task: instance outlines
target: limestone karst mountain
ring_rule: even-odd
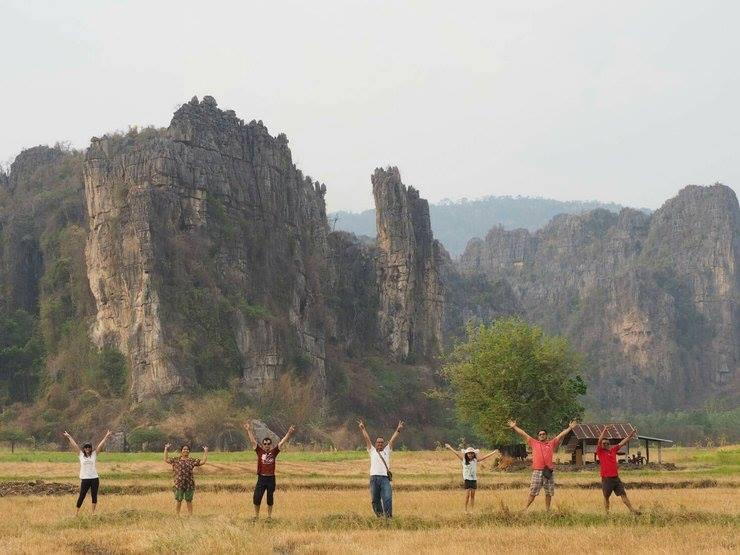
[[[737,305],[740,294],[740,211],[735,193],[724,185],[686,187],[652,215],[625,208],[618,215],[601,209],[582,215],[561,215],[535,234],[525,230],[505,231],[499,227],[491,229],[484,240],[471,240],[458,265],[465,275],[482,275],[489,279],[509,283],[526,318],[544,325],[548,330],[565,334],[586,354],[591,397],[594,406],[636,411],[700,406],[709,399],[737,399],[740,359],[740,312]]]
[[[434,258],[439,247],[433,240],[425,201],[401,183],[398,169],[386,170],[397,179],[375,185],[379,210],[388,236],[401,232],[403,245],[386,243],[370,245],[342,232],[329,233],[324,203],[325,187],[305,176],[293,165],[285,136],[271,137],[261,122],[244,123],[233,112],[220,110],[213,98],[194,99],[178,109],[167,129],[145,129],[93,138],[85,154],[41,147],[20,154],[3,186],[3,311],[21,310],[40,316],[42,328],[59,336],[47,345],[46,372],[66,385],[91,383],[79,367],[97,367],[98,388],[110,389],[108,367],[100,361],[100,353],[122,354],[126,370],[124,389],[134,400],[161,399],[173,393],[227,389],[236,379],[250,395],[288,373],[326,394],[327,343],[333,345],[333,372],[344,359],[370,354],[389,361],[431,363],[441,350],[442,289]],[[51,193],[64,194],[69,220],[46,208]]]
[[[327,229],[324,200],[325,187],[302,175],[292,162],[285,136],[271,137],[260,122],[243,123],[234,113],[220,110],[211,96],[182,105],[167,129],[144,136],[94,139],[85,159],[85,182],[90,231],[86,253],[89,283],[98,308],[92,336],[99,347],[112,342],[131,362],[133,393],[139,400],[201,385],[225,386],[229,378],[239,377],[253,389],[274,378],[281,367],[296,359],[312,377],[323,383],[325,356],[324,344],[325,312],[321,275],[326,273]]]
[[[436,407],[422,393],[433,384],[438,358],[461,334],[468,319],[484,321],[515,313],[571,338],[586,357],[590,406],[644,411],[700,406],[709,398],[737,400],[740,332],[738,312],[740,227],[737,198],[727,186],[687,187],[652,215],[629,209],[559,216],[538,232],[493,228],[484,239],[471,241],[462,257],[455,262],[433,236],[428,204],[416,189],[403,185],[398,168],[376,169],[369,181],[376,201],[376,241],[329,229],[324,200],[327,189],[295,168],[285,135],[271,136],[261,122],[246,123],[208,97],[180,106],[168,127],[95,137],[84,154],[59,147],[36,147],[19,154],[7,175],[0,173],[0,342],[15,358],[0,371],[0,404],[36,401],[53,411],[38,419],[51,430],[58,415],[96,402],[102,421],[116,418],[132,401],[139,407],[177,395],[239,389],[252,400],[264,386],[289,375],[318,393],[314,409],[329,397],[337,419],[353,414],[390,406],[427,423]]]

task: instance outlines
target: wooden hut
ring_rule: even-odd
[[[599,435],[605,426],[609,426],[606,436],[612,445],[619,443],[633,431],[634,427],[629,423],[617,423],[613,424],[579,424],[565,436],[561,444],[562,448],[571,455],[571,463],[581,466],[587,462],[595,460],[595,452]],[[639,456],[649,463],[650,459],[650,444],[658,445],[658,462],[662,464],[662,444],[673,444],[672,440],[639,435],[632,440],[644,442],[645,448],[645,455],[638,451]],[[630,446],[628,442],[618,453],[621,461],[626,461],[629,456]]]
[[[628,436],[635,429],[630,423],[616,423],[614,424],[579,424],[565,436],[561,444],[562,448],[567,452],[571,454],[571,462],[579,466],[583,465],[588,461],[594,461],[598,438],[605,425],[609,427],[606,437],[612,444],[616,444]],[[625,460],[629,455],[629,444],[627,444],[617,454]]]

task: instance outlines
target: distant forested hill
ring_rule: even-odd
[[[613,203],[602,203],[595,201],[562,201],[540,198],[501,196],[490,196],[474,200],[465,199],[455,202],[444,200],[438,204],[430,204],[431,225],[434,235],[445,247],[453,257],[457,257],[464,249],[470,239],[476,237],[484,237],[491,227],[501,225],[506,229],[526,228],[531,231],[537,230],[547,224],[555,215],[580,213],[598,208],[603,208],[616,213],[623,207]],[[375,211],[371,209],[358,213],[340,211],[329,214],[329,222],[338,230],[348,231],[360,235],[375,236]]]

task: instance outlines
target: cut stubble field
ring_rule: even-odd
[[[363,452],[324,453],[287,451],[278,458],[278,488],[273,522],[252,522],[251,495],[255,470],[254,453],[211,453],[208,465],[198,470],[194,517],[175,517],[170,474],[160,454],[101,453],[98,465],[102,483],[97,516],[89,515],[89,497],[79,518],[74,516],[75,494],[45,495],[5,495],[0,498],[0,508],[7,517],[0,520],[0,553],[138,553],[149,552],[172,553],[297,553],[506,552],[554,553],[579,551],[660,553],[737,552],[740,547],[740,479],[740,448],[733,446],[717,449],[667,449],[664,459],[677,465],[678,470],[633,470],[621,472],[632,501],[644,514],[632,517],[618,498],[612,500],[612,514],[604,516],[597,469],[558,473],[552,514],[544,512],[544,499],[537,499],[528,513],[521,513],[528,491],[529,471],[499,472],[486,462],[481,465],[475,512],[465,515],[459,463],[447,451],[394,452],[394,520],[386,521],[372,516],[367,489],[367,455]],[[77,464],[74,453],[0,453],[0,494],[8,483],[40,480],[77,486]]]

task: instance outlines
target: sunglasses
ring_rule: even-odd
[[[270,445],[272,443],[271,440],[266,440],[262,442],[264,446],[265,445]]]

